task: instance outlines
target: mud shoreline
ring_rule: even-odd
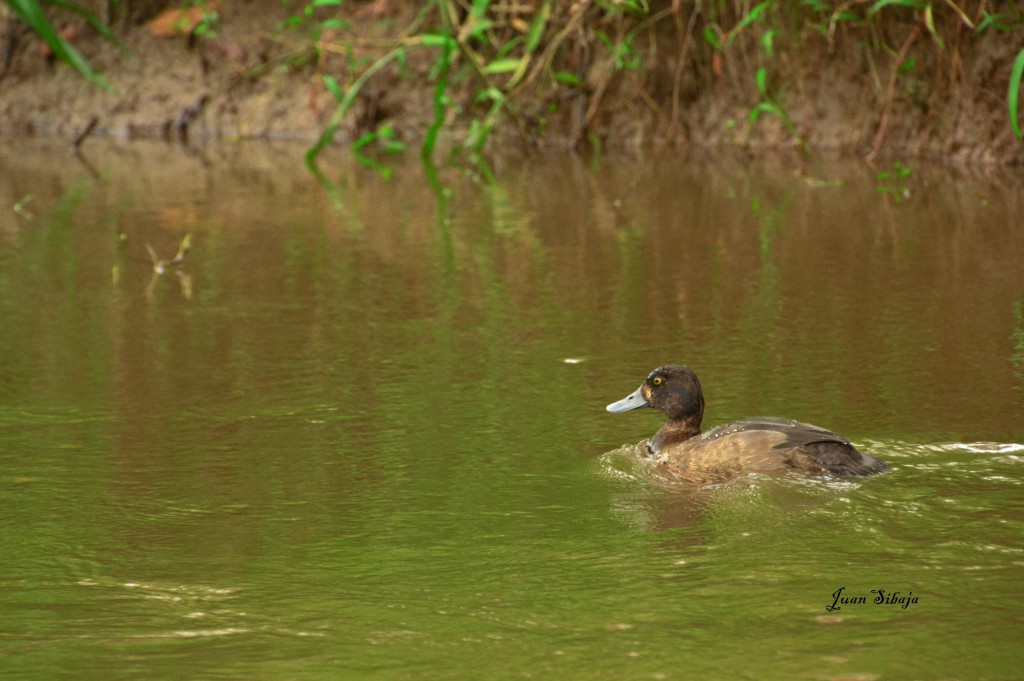
[[[879,41],[903,49],[882,62],[850,41],[805,34],[780,46],[771,63],[778,101],[792,125],[774,115],[762,115],[752,123],[750,113],[761,97],[752,75],[763,60],[756,41],[737,45],[723,58],[693,40],[678,40],[677,21],[666,20],[654,29],[634,68],[615,70],[599,58],[580,70],[580,87],[555,90],[539,82],[510,103],[485,148],[494,153],[568,149],[727,148],[756,155],[806,148],[815,152],[866,157],[884,162],[925,158],[956,163],[1024,165],[1024,146],[1013,135],[1007,112],[1006,89],[1015,50],[1011,34],[964,35],[962,42],[937,51],[914,23],[892,27]],[[304,63],[310,42],[272,28],[290,14],[276,2],[230,0],[220,3],[217,36],[206,39],[154,36],[151,19],[127,18],[115,27],[125,51],[79,26],[74,44],[115,89],[108,93],[42,55],[37,38],[23,30],[8,30],[10,59],[0,81],[0,134],[87,141],[89,137],[191,141],[223,139],[317,140],[337,106],[322,80],[325,74],[344,84],[375,57],[413,21],[411,10],[394,0],[341,6],[348,30],[320,43],[319,58]],[[404,66],[384,69],[370,78],[337,132],[336,143],[347,143],[386,125],[411,151],[424,139],[434,117],[434,51],[410,50]],[[457,142],[480,116],[479,83],[464,75],[451,83],[443,136]],[[909,74],[896,70],[899,57],[916,64]]]

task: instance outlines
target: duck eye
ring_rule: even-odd
[[[663,378],[659,377],[654,377],[652,380],[652,384],[655,386],[660,386],[663,382]]]

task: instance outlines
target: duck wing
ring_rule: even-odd
[[[813,425],[776,417],[754,417],[715,428],[705,434],[708,441],[739,433],[751,433],[757,431],[767,431],[779,434],[772,438],[771,450],[778,450],[786,466],[798,469],[837,475],[866,475],[888,470],[889,466],[883,462],[856,449],[849,440],[833,432]]]

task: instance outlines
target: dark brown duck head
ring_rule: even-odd
[[[666,365],[653,370],[637,390],[625,398],[607,406],[607,412],[619,413],[649,406],[667,414],[669,420],[655,436],[648,446],[653,452],[674,443],[684,441],[699,434],[704,408],[704,399],[701,385],[695,373],[684,365]]]

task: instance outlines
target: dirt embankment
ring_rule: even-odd
[[[641,147],[651,145],[731,146],[757,151],[796,147],[818,151],[838,150],[873,158],[936,158],[974,162],[1024,164],[1024,148],[1013,135],[1008,116],[1007,87],[1021,32],[971,31],[966,14],[904,14],[869,25],[822,20],[820,30],[778,21],[773,25],[705,15],[692,2],[652,2],[643,17],[607,9],[616,3],[532,3],[495,5],[474,33],[466,8],[441,18],[436,4],[393,0],[351,1],[306,12],[301,5],[284,6],[277,0],[210,0],[220,15],[206,35],[187,34],[196,13],[169,17],[165,0],[138,1],[121,15],[106,16],[125,49],[115,47],[74,14],[54,14],[54,23],[115,89],[106,93],[51,58],[35,36],[6,15],[0,78],[0,134],[76,137],[82,134],[188,140],[247,137],[316,139],[330,122],[338,104],[323,76],[349,86],[379,58],[401,45],[403,53],[364,81],[335,138],[347,142],[386,126],[409,147],[421,143],[436,119],[442,121],[442,135],[456,146],[491,123],[490,148]],[[437,44],[423,37],[446,23],[456,40],[445,72]],[[438,98],[437,80],[446,74],[447,86]],[[531,27],[543,28],[531,42]],[[503,57],[500,38],[510,47]]]

